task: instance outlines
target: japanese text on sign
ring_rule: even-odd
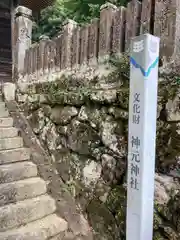
[[[135,93],[134,97],[133,106],[133,123],[135,124],[139,124],[140,122],[140,95],[139,93]]]
[[[139,151],[141,142],[138,136],[132,136],[131,139],[131,150],[132,148],[131,155],[131,170],[130,172],[131,176],[130,181],[130,185],[132,189],[139,190],[139,186],[138,188],[139,183],[138,178],[139,180],[140,168],[139,166],[140,162],[140,156]],[[140,122],[140,93],[136,93],[134,94],[133,103],[133,110],[132,123],[135,124],[139,124]]]

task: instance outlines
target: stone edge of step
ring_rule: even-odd
[[[7,232],[0,233],[0,239],[6,240],[8,239],[7,236],[10,237],[16,237],[16,240],[19,234],[22,239],[22,234],[24,234],[24,240],[29,239],[29,237],[28,235],[26,239],[25,236],[28,232],[34,232],[32,231],[39,232],[40,236],[42,236],[41,232],[45,231],[43,235],[47,234],[46,235],[44,239],[50,239],[54,237],[62,232],[64,232],[68,229],[68,225],[66,221],[58,216],[54,213],[43,218],[29,223],[25,225],[18,228],[6,231]],[[56,226],[54,225],[55,221],[57,223]],[[38,238],[39,240],[41,239],[39,238]],[[34,237],[36,236],[31,236]]]
[[[45,181],[39,177],[37,176],[38,177],[34,177],[21,180],[8,183],[6,183],[0,184],[0,191],[1,195],[0,202],[0,207],[4,206],[8,204],[14,203],[18,201],[22,201],[30,198],[34,198],[40,196],[47,193],[47,186]],[[35,187],[35,190],[33,191],[32,192],[32,187]]]

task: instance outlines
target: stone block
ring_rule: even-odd
[[[80,44],[81,42],[80,47],[80,63],[81,65],[86,64],[87,64],[88,58],[88,46],[89,30],[89,25],[85,25],[81,27],[80,32]]]
[[[46,38],[42,39],[41,40],[39,44],[38,60],[38,77],[42,77],[44,73],[45,70],[43,69],[47,68],[45,66],[45,61],[46,63],[45,58],[46,60],[45,55],[45,47],[47,43],[48,39],[47,38],[45,39]]]
[[[32,45],[31,49],[32,47],[32,71],[33,75],[34,75],[37,69],[37,45],[35,44],[33,45]]]
[[[114,14],[117,9],[118,8],[114,5],[110,3],[107,3],[101,6],[100,16],[100,20],[99,39],[99,60],[100,62],[107,58],[108,58],[111,53],[112,34],[112,30]]]
[[[14,83],[4,83],[3,86],[3,90],[2,90],[4,97],[6,101],[11,101],[15,100],[15,96],[16,86]]]
[[[40,219],[38,220],[21,227],[17,229],[10,230],[6,232],[2,233],[0,233],[0,238],[3,240],[7,239],[7,235],[9,239],[15,239],[32,240],[30,239],[36,240],[49,239],[54,240],[59,238],[53,237],[55,236],[61,232],[63,232],[67,230],[67,222],[60,218],[55,214],[51,214],[51,215],[44,217],[46,218]]]
[[[28,76],[26,80],[29,82],[30,82],[34,79],[32,78],[33,70],[33,50],[32,46],[29,50],[29,54],[28,69]]]
[[[11,137],[9,138],[1,138],[0,141],[0,150],[14,149],[17,148],[23,147],[23,139],[20,137],[15,137],[11,138]],[[3,161],[3,159],[1,159],[0,162],[1,164]],[[1,150],[0,157],[2,153],[2,152]]]
[[[180,24],[179,20],[180,12],[180,4],[178,0],[175,0],[169,1],[160,0],[155,2],[154,32],[154,36],[155,35],[161,38],[160,45],[160,56],[163,62],[166,63],[170,61],[178,60],[180,53],[180,46],[179,44],[180,40],[180,36],[179,32]]]
[[[12,127],[13,125],[13,118],[9,117],[10,118],[0,118],[0,128],[3,127]]]
[[[165,111],[166,109],[166,115],[167,119],[165,119],[169,122],[179,122],[180,120],[180,115],[179,100],[180,102],[179,97],[176,97],[172,100],[168,99],[170,100],[167,101]]]
[[[125,26],[126,8],[122,7],[119,7],[115,12],[113,22],[113,33],[112,48],[112,52],[116,55],[117,55],[121,54],[124,50],[124,44],[125,30]]]
[[[99,37],[99,19],[93,19],[89,25],[89,36],[88,41],[89,39],[88,44],[88,52],[89,64],[91,65],[95,64],[96,65],[97,63],[98,53],[98,49],[99,45],[98,47],[99,41],[98,43]]]
[[[0,111],[0,115],[1,119],[3,117],[9,117],[9,113],[8,110],[4,109],[5,110]]]
[[[141,20],[140,33],[143,34],[148,33],[152,33],[152,27],[151,22],[153,21],[153,17],[152,12],[153,4],[154,4],[152,0],[145,0],[143,1],[142,2],[142,7],[141,16]]]
[[[50,42],[51,42],[50,40],[46,40],[45,44],[44,45],[44,57],[43,72],[46,76],[47,75],[49,74],[49,68],[50,54],[50,50],[51,52],[50,47]]]
[[[63,108],[64,107],[57,107],[59,106],[52,108],[51,113],[50,119],[55,123],[58,124],[66,125],[66,124],[70,123],[71,119],[76,116],[78,115],[78,111],[75,107],[67,106]]]
[[[72,20],[68,20],[64,23],[63,27],[62,38],[63,45],[62,43],[61,61],[61,68],[62,70],[67,69],[71,69],[71,50],[72,40],[73,30],[77,25],[78,24],[74,21]]]
[[[47,195],[42,196],[31,199],[21,201],[15,204],[10,204],[1,208],[0,215],[0,228],[1,232],[10,229],[24,225],[27,223],[40,219],[48,215],[53,213],[56,209],[55,202],[52,198]]]
[[[16,44],[15,55],[14,53],[15,61],[15,67],[18,74],[18,76],[22,74],[23,74],[24,68],[24,64],[25,54],[26,50],[30,47],[31,43],[32,27],[32,22],[31,18],[32,16],[32,12],[31,10],[27,8],[22,6],[18,6],[18,7],[15,11],[15,34],[16,38],[15,40]]]
[[[73,68],[75,68],[79,65],[80,61],[80,27],[77,25],[73,30],[72,40],[71,51],[72,54],[71,59],[71,64]]]
[[[25,52],[24,66],[23,75],[22,73],[23,77],[23,81],[27,81],[28,77],[29,65],[30,58],[29,60],[29,50],[28,48]]]
[[[0,139],[4,139],[16,137],[18,136],[18,129],[13,127],[10,127],[6,128],[0,128]]]
[[[55,73],[55,63],[56,49],[56,45],[55,41],[49,41],[49,42],[48,46],[49,45],[48,60],[48,66],[49,74],[53,73],[54,71]]]
[[[56,39],[55,37],[54,43],[55,41],[56,48],[55,63],[55,68],[56,72],[60,72],[61,68],[61,56],[62,40],[62,35],[60,34]]]
[[[125,48],[126,52],[129,52],[130,48],[130,42],[131,38],[136,36],[139,35],[140,31],[140,25],[141,7],[141,3],[139,1],[135,0],[128,3],[127,7],[126,16],[126,25],[125,42]]]
[[[43,180],[37,177],[36,178],[32,178],[14,182],[11,183],[1,184],[0,187],[1,196],[0,201],[0,206],[2,206],[6,204],[15,202],[38,196],[46,193],[46,182]]]
[[[28,162],[24,161],[26,162],[21,162],[9,164],[3,165],[0,168],[0,183],[7,183],[20,180],[27,178],[33,177],[37,176],[37,169],[36,165],[30,162]]]
[[[14,149],[4,150],[2,151],[1,149],[0,154],[0,164],[16,162],[28,160],[30,157],[30,152],[28,148],[20,148],[23,143],[23,142],[21,138],[21,142],[20,147],[19,145],[17,149],[16,146],[18,146],[14,144]],[[18,142],[16,138],[16,143]]]
[[[80,122],[76,120],[73,120],[69,126],[68,124],[68,131],[67,129],[68,139],[68,147],[74,151],[80,154],[85,155],[89,155],[92,147],[98,147],[100,143],[100,139],[96,131],[88,125]]]

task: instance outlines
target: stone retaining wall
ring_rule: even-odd
[[[125,57],[122,62],[112,66],[108,65],[101,69],[81,71],[80,75],[63,75],[54,82],[50,82],[38,83],[30,85],[24,84],[19,84],[16,95],[18,104],[44,149],[51,158],[53,168],[61,179],[66,190],[70,193],[72,198],[75,202],[78,209],[82,212],[84,217],[89,223],[93,230],[95,240],[114,240],[125,239],[126,184],[127,150],[128,112],[128,71],[129,67],[127,63],[128,59]],[[179,167],[180,116],[179,101],[180,96],[176,76],[161,73],[159,81],[157,136],[155,195],[155,208],[154,239],[174,239],[178,240],[180,236],[179,196],[179,179],[180,175],[178,171]],[[62,197],[59,206],[62,214],[63,205],[61,205]]]

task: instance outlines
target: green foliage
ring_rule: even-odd
[[[106,0],[65,0],[64,4],[65,8],[69,10],[71,17],[71,18],[79,23],[85,23],[89,21],[90,19],[94,18],[99,17],[100,9],[101,6],[107,2]],[[128,0],[111,0],[107,1],[110,2],[115,5],[118,6],[122,6],[126,5],[127,1]]]
[[[43,35],[49,36],[50,38],[56,36],[58,32],[60,32],[62,25],[63,22],[68,18],[78,22],[79,24],[83,24],[89,22],[91,18],[92,19],[98,17],[100,12],[100,7],[107,1],[103,0],[56,0],[54,4],[41,11],[40,17],[38,21],[34,24],[33,33],[33,41],[38,41],[40,36]],[[112,0],[108,1],[118,6],[125,6],[128,0]]]
[[[40,36],[43,35],[49,36],[50,38],[56,35],[61,29],[62,23],[64,22],[68,15],[68,9],[65,8],[62,0],[58,0],[51,6],[49,6],[41,11],[40,17],[38,21],[34,24],[33,29],[33,41],[38,41]]]

